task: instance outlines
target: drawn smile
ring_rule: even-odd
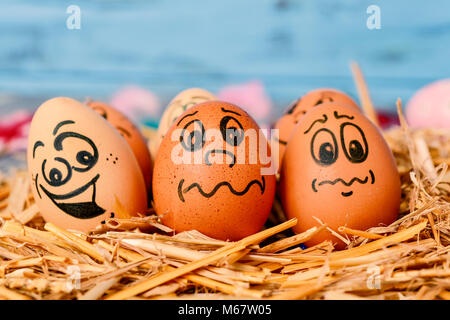
[[[369,177],[367,176],[363,179],[361,179],[357,177],[352,178],[349,182],[347,182],[341,178],[338,178],[334,180],[325,180],[318,183],[317,186],[320,186],[328,184],[333,185],[337,184],[339,182],[349,187],[350,186],[355,182],[357,182],[361,184],[365,184],[369,181]],[[372,170],[369,170],[369,174],[371,179],[371,184],[374,184],[375,180],[375,178],[374,174]],[[318,192],[316,185],[317,181],[315,178],[312,182],[312,188],[314,192]],[[345,197],[349,197],[353,194],[353,190],[348,192],[342,192],[341,195]]]
[[[200,194],[206,198],[212,197],[222,186],[226,186],[234,195],[241,196],[247,193],[253,185],[258,185],[261,190],[261,194],[263,194],[265,190],[265,180],[263,175],[260,181],[255,179],[249,182],[245,189],[241,191],[237,191],[233,188],[229,182],[224,181],[217,184],[212,191],[208,193],[204,191],[198,183],[193,183],[187,187],[183,189],[183,185],[185,181],[184,179],[181,179],[178,186],[178,195],[181,201],[185,203],[184,194],[188,192],[193,188],[197,188]]]
[[[40,187],[44,192],[52,201],[57,207],[66,213],[76,218],[83,219],[90,219],[103,214],[106,210],[97,205],[95,201],[96,187],[96,183],[100,175],[98,173],[93,179],[83,186],[75,190],[63,195],[59,195],[51,193],[47,190],[40,184]],[[73,201],[67,202],[67,200],[73,200],[78,197],[81,200],[91,199],[88,201]],[[89,195],[85,196],[89,191],[86,190],[92,189],[92,197],[89,197]]]

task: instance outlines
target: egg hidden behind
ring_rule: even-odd
[[[86,104],[94,110],[109,122],[120,134],[124,138],[131,148],[137,160],[143,175],[148,194],[151,195],[151,183],[153,167],[152,159],[145,139],[139,130],[127,117],[117,110],[105,103],[97,101],[91,101]]]
[[[217,99],[215,95],[204,89],[198,88],[189,88],[178,93],[169,103],[161,117],[158,127],[157,131],[156,136],[150,143],[150,149],[153,157],[155,157],[158,150],[161,142],[167,132],[176,119],[188,109],[200,103]]]
[[[272,137],[272,145],[276,143],[278,144],[279,156],[279,167],[281,165],[287,143],[296,126],[299,122],[310,109],[324,103],[335,102],[343,104],[359,109],[358,104],[348,95],[338,90],[329,88],[322,88],[307,92],[305,95],[293,102],[275,124],[273,129],[279,130]]]

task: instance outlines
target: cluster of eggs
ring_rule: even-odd
[[[54,98],[43,103],[35,113],[30,127],[28,153],[28,164],[34,197],[45,220],[65,228],[87,232],[111,218],[127,218],[146,213],[151,201],[162,222],[178,232],[195,229],[211,237],[226,240],[237,240],[259,231],[269,216],[275,196],[278,172],[280,177],[278,192],[288,218],[297,217],[299,222],[294,231],[301,232],[324,221],[332,230],[340,226],[361,229],[393,222],[397,215],[400,198],[400,180],[392,154],[378,129],[361,113],[357,104],[344,93],[330,89],[315,90],[298,99],[277,122],[275,133],[269,142],[255,121],[241,107],[218,100],[214,95],[203,89],[193,88],[182,92],[170,102],[161,119],[155,138],[147,143],[137,128],[121,113],[104,103],[98,102],[82,103],[69,98]],[[330,233],[323,232],[307,244],[313,244],[328,238],[342,247],[341,241]],[[273,159],[279,159],[281,170],[273,166]]]

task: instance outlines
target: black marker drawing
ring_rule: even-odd
[[[345,155],[350,162],[355,163],[360,163],[366,160],[369,150],[367,141],[364,133],[360,127],[350,122],[346,122],[341,124],[340,128],[341,144]],[[345,129],[351,127],[356,128],[359,132],[362,139],[362,144],[358,139],[354,139],[349,142],[348,149],[345,140]]]
[[[365,184],[369,181],[369,177],[367,176],[363,179],[361,179],[357,177],[352,178],[349,182],[347,182],[341,178],[338,178],[334,180],[326,180],[322,181],[317,184],[317,178],[313,179],[312,184],[312,188],[314,192],[318,192],[316,185],[321,186],[327,184],[334,185],[338,183],[339,182],[349,187],[350,186],[355,182],[357,182],[361,184]],[[375,178],[374,174],[372,170],[369,170],[369,174],[371,178],[371,184],[375,184]],[[344,196],[350,196],[353,192],[349,193],[346,194],[348,195],[341,194]]]
[[[343,115],[339,115],[337,111],[334,111],[334,117],[337,119],[343,118],[347,118],[351,120],[355,119],[354,118],[354,116]]]
[[[326,166],[330,165],[336,161],[338,157],[338,146],[336,138],[333,132],[326,128],[321,128],[312,136],[310,148],[313,159],[316,163],[322,166]],[[326,141],[319,146],[318,147],[315,142],[317,137],[319,134],[328,136]],[[317,147],[320,148],[319,149],[318,158],[316,155],[316,151]]]
[[[222,107],[221,110],[224,112],[226,112],[230,113],[240,116],[242,115],[237,112],[230,110],[228,110]]]
[[[316,119],[304,133],[305,134],[306,134],[312,129],[313,125],[317,122],[321,123],[325,123],[328,119],[327,115],[325,114],[323,114],[323,119]]]
[[[244,131],[243,127],[239,121],[235,118],[230,116],[226,116],[221,119],[219,127],[224,141],[233,146],[238,146],[244,139]],[[229,126],[229,123],[232,123],[234,121],[236,125],[240,128],[238,128],[234,126]]]
[[[33,149],[33,160],[35,157],[35,152],[38,147],[44,147],[44,143],[42,141],[39,141],[35,142]]]
[[[181,118],[177,123],[177,126],[186,118],[194,115],[198,113],[198,110],[194,112],[186,115]]]
[[[60,127],[62,127],[64,125],[71,124],[75,124],[75,122],[71,120],[64,120],[66,121],[62,121],[56,125],[53,131],[53,135],[57,135],[56,134]]]
[[[208,193],[204,192],[200,185],[197,183],[193,183],[189,186],[183,189],[183,185],[185,181],[184,179],[181,179],[178,186],[178,195],[181,201],[185,202],[183,194],[189,192],[192,188],[197,188],[199,192],[203,197],[208,198],[212,197],[217,191],[217,190],[223,186],[227,186],[231,193],[235,195],[240,196],[244,195],[248,192],[252,185],[258,185],[261,190],[261,194],[263,194],[265,190],[265,180],[263,175],[261,178],[262,182],[256,179],[249,182],[245,189],[241,191],[237,191],[233,188],[229,182],[224,181],[217,184],[212,191]]]
[[[97,205],[95,201],[96,189],[96,182],[100,176],[98,173],[93,179],[83,186],[66,194],[62,195],[54,194],[50,192],[44,187],[40,185],[41,188],[44,192],[51,200],[57,207],[66,213],[76,218],[83,219],[88,219],[93,218],[104,213],[106,210]],[[85,192],[91,187],[92,185],[92,200],[89,202],[61,202],[64,200],[68,200],[73,198]]]
[[[205,129],[202,123],[199,119],[194,119],[187,123],[184,127],[181,133],[180,138],[180,142],[183,148],[187,151],[194,152],[201,149],[205,144]],[[193,130],[191,131],[187,128],[192,125],[195,129],[195,125],[199,126],[201,130]],[[189,134],[186,140],[185,137],[186,132]]]
[[[74,171],[83,173],[89,171],[97,163],[99,156],[97,148],[93,141],[87,137],[78,133],[77,132],[63,132],[56,136],[54,140],[53,146],[56,151],[61,153],[59,157],[54,157],[52,160],[58,167],[47,168],[48,159],[44,159],[41,166],[42,176],[45,182],[52,187],[57,188],[66,184],[71,180]],[[96,183],[100,176],[99,173],[86,184],[72,191],[62,195],[53,193],[46,189],[42,184],[38,184],[38,173],[33,181],[38,194],[42,199],[39,187],[52,202],[60,209],[71,216],[82,219],[87,219],[95,217],[105,212],[105,210],[96,204],[95,200],[96,190]],[[90,150],[79,150],[75,156],[77,163],[76,165],[71,164],[66,158],[69,154],[63,152],[65,143],[70,143],[70,139],[78,139],[86,142]],[[68,202],[66,201],[72,199],[92,188],[92,196],[91,201],[75,202]],[[76,124],[71,120],[66,120],[58,123],[53,130],[53,135],[56,135],[61,127],[68,124]],[[34,159],[36,149],[40,146],[44,147],[44,143],[37,141],[34,145],[33,154]]]
[[[206,152],[204,158],[206,166],[207,165],[212,165],[212,164],[209,159],[209,156],[212,154],[220,153],[225,154],[229,156],[233,159],[229,166],[231,168],[235,165],[236,161],[236,156],[231,152],[227,150],[219,149],[214,149]]]

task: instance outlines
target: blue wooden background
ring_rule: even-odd
[[[116,90],[126,84],[136,84],[156,92],[164,103],[185,87],[199,86],[214,91],[226,85],[260,78],[280,112],[292,100],[307,90],[323,86],[338,88],[357,96],[349,67],[351,59],[359,62],[366,76],[374,103],[381,109],[393,109],[395,98],[400,97],[406,100],[419,88],[429,82],[450,76],[450,1],[356,0],[335,1],[329,0],[232,0],[221,1],[201,0],[68,1],[53,0],[1,0],[0,5],[0,114],[22,107],[33,108],[44,99],[58,95],[65,95],[80,98],[87,96],[106,99]],[[67,30],[66,25],[66,7],[76,3],[81,9],[81,30]],[[366,7],[376,3],[381,9],[381,30],[368,30]]]

